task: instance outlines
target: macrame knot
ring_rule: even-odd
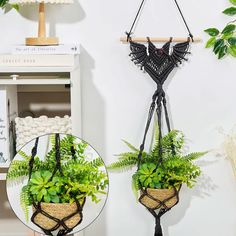
[[[130,32],[127,32],[126,30],[125,34],[127,35],[127,42],[131,41],[131,35],[134,33]]]

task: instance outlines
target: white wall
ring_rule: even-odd
[[[142,138],[147,111],[154,88],[154,83],[131,63],[128,57],[129,50],[127,46],[120,43],[119,38],[129,28],[138,6],[139,0],[122,0],[118,1],[104,0],[97,1],[87,0],[81,0],[72,6],[50,6],[48,14],[52,23],[59,22],[49,32],[56,32],[63,43],[80,41],[81,45],[81,55],[83,90],[83,124],[84,138],[92,144],[103,156],[106,164],[115,160],[113,154],[123,152],[126,148],[121,142],[122,137],[138,146]],[[184,65],[167,84],[167,91],[170,103],[172,123],[176,129],[183,130],[189,140],[190,151],[218,148],[223,138],[218,134],[217,127],[222,126],[228,131],[236,122],[235,95],[236,81],[234,77],[235,67],[235,60],[229,58],[219,62],[211,52],[205,49],[203,44],[193,44],[192,49],[192,55],[189,62]],[[229,163],[222,158],[214,157],[214,154],[210,154],[201,161],[204,174],[198,185],[194,190],[182,189],[180,204],[163,217],[163,225],[165,236],[207,236],[236,235],[236,184]],[[110,174],[110,194],[107,206],[101,217],[85,232],[86,236],[98,235],[103,236],[136,236],[153,235],[154,221],[148,212],[141,206],[136,204],[130,188],[130,174]],[[135,34],[141,36],[186,36],[185,29],[171,0],[154,1],[149,0]],[[179,1],[194,34],[200,36],[206,40],[206,35],[202,32],[204,28],[217,25],[223,27],[228,18],[220,13],[228,4],[226,0],[205,1],[184,0]],[[25,7],[21,16],[13,11],[0,17],[1,39],[1,47],[11,44],[22,43],[24,37],[37,33],[36,24],[33,18],[34,12],[32,8]]]

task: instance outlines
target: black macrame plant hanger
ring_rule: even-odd
[[[53,236],[52,232],[59,229],[57,236],[64,236],[71,232],[74,228],[82,222],[83,218],[83,212],[82,214],[84,204],[86,200],[85,197],[82,203],[82,204],[76,199],[74,199],[77,207],[76,211],[62,219],[59,219],[51,215],[42,209],[41,204],[41,202],[37,202],[33,201],[33,205],[35,209],[35,211],[31,217],[31,221],[36,225],[47,235]],[[55,155],[56,165],[52,173],[52,177],[48,180],[51,181],[55,174],[59,171],[60,175],[64,176],[61,165],[60,144],[60,134],[56,133],[55,136]],[[36,222],[35,219],[39,214],[41,214],[48,218],[56,223],[56,225],[50,229],[46,229]],[[28,181],[30,181],[32,175],[34,164],[35,156],[37,155],[37,151],[38,147],[39,138],[40,137],[36,138],[35,144],[32,150],[31,154],[31,158],[29,162],[29,177]],[[78,214],[80,215],[80,219],[77,223],[73,228],[68,227],[66,223],[66,221],[67,221]],[[75,150],[73,144],[71,146],[71,155],[74,160],[75,158]]]
[[[145,0],[142,0],[141,4],[139,8],[133,23],[129,32],[126,32],[127,40],[130,44],[131,53],[130,54],[131,60],[152,78],[156,84],[156,90],[152,97],[151,105],[149,111],[143,139],[139,149],[138,160],[138,170],[140,169],[142,158],[142,154],[144,150],[146,138],[155,110],[157,115],[159,134],[159,160],[154,171],[156,170],[163,160],[163,152],[161,143],[162,135],[162,109],[164,108],[165,122],[169,133],[171,130],[170,123],[168,114],[166,97],[163,89],[163,85],[171,72],[182,63],[183,60],[188,60],[184,57],[191,52],[189,52],[190,41],[194,43],[194,39],[177,1],[173,0],[183,20],[189,35],[186,42],[177,43],[172,46],[172,50],[169,49],[172,43],[172,36],[161,48],[157,48],[151,41],[149,37],[147,37],[148,46],[147,47],[143,44],[132,41],[133,29],[144,5]],[[161,225],[161,217],[179,202],[179,193],[181,186],[177,187],[173,186],[174,191],[172,196],[170,196],[163,200],[157,199],[148,193],[147,189],[141,187],[141,195],[139,199],[139,202],[146,207],[149,212],[154,216],[156,223],[154,236],[163,236]],[[155,207],[149,207],[143,203],[143,198],[148,198],[157,203]],[[170,206],[167,205],[168,201],[174,198],[177,200]],[[172,147],[172,154],[175,155],[175,149],[173,144]]]

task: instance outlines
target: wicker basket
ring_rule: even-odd
[[[174,206],[178,201],[178,196],[175,195],[175,190],[174,188],[168,189],[155,189],[147,188],[147,193],[155,199],[158,201],[156,201],[152,199],[147,195],[146,196],[145,192],[141,192],[140,202],[145,206],[148,208],[152,209],[165,208],[159,201],[163,202],[166,206],[166,207],[170,208]],[[165,202],[163,201],[171,197],[173,197],[172,198]]]
[[[60,220],[72,214],[77,211],[77,206],[75,202],[71,204],[67,203],[41,203],[41,209],[50,215]],[[56,226],[58,223],[40,213],[35,216],[34,220],[36,224],[37,224],[42,228],[49,230]],[[79,224],[81,220],[81,216],[78,212],[77,214],[65,221],[65,223],[68,228],[72,228]],[[36,210],[33,206],[33,212],[37,211]],[[63,229],[63,225],[62,227],[61,225],[59,229]]]

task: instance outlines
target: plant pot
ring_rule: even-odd
[[[59,220],[61,220],[71,215],[71,214],[76,213],[76,214],[70,218],[64,221],[66,226],[69,228],[73,228],[77,225],[82,221],[82,215],[78,212],[77,214],[78,208],[77,210],[77,205],[75,202],[71,204],[67,203],[41,203],[41,209],[48,214],[53,217]],[[42,228],[46,230],[50,230],[59,224],[57,222],[42,214],[43,213],[38,213],[34,218],[34,223],[35,223]],[[55,229],[63,229],[63,225],[59,227]],[[33,207],[33,211],[35,214],[36,210],[35,207]]]
[[[177,204],[178,200],[178,193],[174,188],[166,189],[157,189],[147,188],[146,191],[141,191],[141,195],[139,199],[139,200],[142,204],[148,208],[153,209],[166,208],[170,208]]]

